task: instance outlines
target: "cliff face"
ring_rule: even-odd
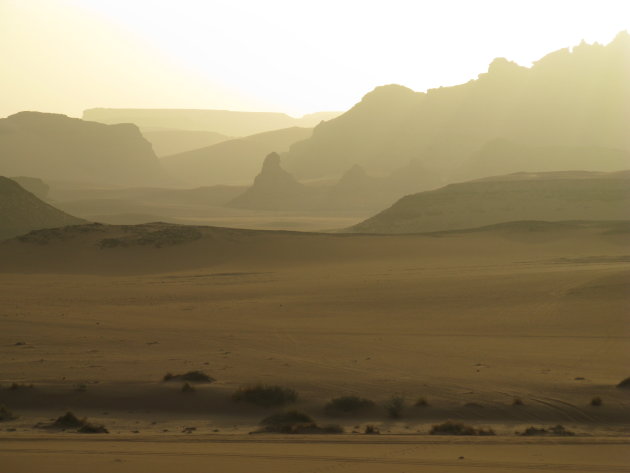
[[[17,236],[34,230],[86,223],[85,221],[67,214],[38,199],[35,195],[27,191],[14,181],[5,177],[0,176],[0,240]]]
[[[136,126],[131,124],[107,125],[70,118],[64,115],[33,112],[22,112],[0,120],[0,174],[33,176],[47,180],[77,181],[95,184],[116,185],[154,185],[165,181],[157,158],[153,152],[151,145],[141,134]]]
[[[621,32],[609,45],[585,44],[551,53],[527,68],[501,58],[494,60],[487,71],[476,79],[461,85],[430,90],[426,93],[419,93],[398,85],[379,87],[365,96],[361,102],[341,116],[317,126],[311,139],[295,144],[283,158],[284,167],[299,179],[323,177],[338,177],[353,164],[359,164],[370,174],[389,174],[413,159],[438,171],[446,182],[477,177],[481,173],[469,162],[488,142],[503,140],[532,147],[585,147],[630,151],[630,35]],[[563,157],[557,165],[551,157],[546,170],[566,169],[567,162]],[[483,169],[485,175],[499,174],[507,169],[504,164],[502,169]],[[514,166],[508,172],[526,170]],[[602,171],[614,169],[602,167]]]

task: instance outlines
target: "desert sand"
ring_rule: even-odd
[[[19,418],[0,424],[0,462],[11,472],[42,471],[205,471],[446,471],[630,471],[630,399],[627,391],[614,386],[629,374],[630,346],[627,318],[630,263],[627,233],[618,223],[540,225],[521,223],[463,232],[393,236],[251,231],[198,227],[197,239],[150,240],[141,245],[141,238],[176,228],[160,224],[130,228],[98,226],[35,233],[26,241],[13,240],[0,244],[0,321],[0,398]],[[310,413],[319,422],[341,424],[344,435],[250,435],[261,418],[284,409],[267,409],[234,403],[229,397],[239,386],[260,382],[295,388],[300,397],[293,408]],[[107,426],[109,434],[79,434],[38,429],[33,425],[58,417],[68,410]],[[331,417],[322,408],[330,398],[352,394],[374,400],[377,407],[361,415]],[[451,419],[496,430],[494,437],[448,437],[427,435],[432,425]],[[181,392],[181,383],[162,383],[163,375],[201,369],[217,380],[190,393]],[[530,426],[552,426],[560,423],[577,435],[570,437],[521,437],[515,434]],[[406,398],[400,419],[389,418],[382,404],[395,395]],[[381,436],[362,435],[366,424],[378,426]],[[417,398],[424,397],[429,406],[413,407]],[[120,242],[110,247],[98,246],[106,239]],[[594,396],[604,400],[601,406],[589,405]],[[517,397],[524,405],[512,406]]]

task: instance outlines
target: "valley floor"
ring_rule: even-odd
[[[21,417],[0,424],[0,462],[8,473],[35,471],[166,471],[217,468],[221,471],[461,471],[466,467],[472,471],[630,471],[630,395],[614,386],[630,374],[630,335],[628,321],[630,264],[626,237],[587,230],[570,235],[488,234],[481,232],[438,237],[317,236],[280,233],[228,238],[229,245],[214,238],[170,248],[142,248],[143,258],[130,258],[134,248],[94,249],[83,245],[73,257],[65,242],[26,246],[24,255],[14,249],[23,243],[8,242],[0,282],[0,401]],[[347,434],[303,437],[248,436],[260,419],[276,410],[241,406],[229,398],[239,386],[260,382],[296,388],[301,397],[295,405],[323,423],[341,423]],[[107,426],[111,434],[89,436],[35,429],[34,424],[62,415],[67,409]],[[374,400],[378,406],[362,417],[332,418],[322,408],[330,398],[352,394]],[[496,430],[493,438],[428,437],[430,425],[452,419]],[[163,375],[201,369],[218,380],[191,393],[182,393],[179,384],[161,382]],[[211,250],[219,245],[223,253],[200,266],[164,270],[173,256]],[[577,434],[573,437],[522,438],[514,434],[530,426],[548,426],[561,424]],[[61,274],[40,258],[48,252],[67,257],[72,271]],[[390,419],[382,405],[393,396],[407,400],[400,419]],[[161,271],[139,272],[132,265],[162,257]],[[105,257],[121,266],[119,275],[100,271]],[[367,422],[381,429],[380,437],[361,434]],[[427,407],[412,407],[420,396],[429,401]],[[591,406],[593,397],[602,398],[602,406]],[[522,399],[523,406],[513,406],[514,398]]]

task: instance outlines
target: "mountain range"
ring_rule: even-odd
[[[369,174],[385,175],[416,160],[436,174],[435,183],[439,184],[508,172],[577,169],[587,166],[589,170],[610,171],[628,168],[630,108],[630,35],[623,31],[608,45],[582,43],[571,49],[562,49],[547,55],[528,68],[502,58],[494,59],[486,73],[464,84],[416,92],[400,85],[379,86],[345,114],[316,126],[312,138],[295,144],[282,157],[284,168],[299,179],[338,177],[357,163]],[[546,158],[537,157],[538,150],[542,150]]]

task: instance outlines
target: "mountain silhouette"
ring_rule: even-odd
[[[411,160],[416,160],[437,172],[434,184],[509,172],[535,170],[529,165],[523,170],[521,162],[513,164],[500,163],[499,169],[494,169],[487,160],[475,167],[474,157],[489,143],[499,140],[510,142],[516,146],[585,148],[614,154],[617,150],[630,151],[630,35],[623,31],[607,46],[583,43],[571,49],[562,49],[547,55],[527,69],[503,58],[494,59],[487,72],[465,84],[416,92],[399,85],[379,86],[345,114],[315,127],[312,138],[295,144],[283,157],[283,166],[299,179],[338,177],[354,164],[360,164],[368,174],[385,175],[399,169]],[[547,154],[544,170],[580,169],[585,151],[577,154],[574,161],[571,156]],[[597,161],[588,168],[606,171],[628,168],[614,159]],[[513,159],[506,154],[505,161]]]
[[[221,184],[250,182],[260,169],[265,156],[275,150],[281,151],[288,150],[291,144],[310,137],[313,129],[293,127],[285,129],[277,130],[226,141],[207,147],[165,157],[161,159],[162,166],[169,174],[184,184],[191,186],[204,186]]]
[[[566,171],[545,173],[519,173],[448,185],[437,190],[422,192],[404,197],[389,208],[351,228],[352,232],[373,233],[418,233],[461,229],[491,225],[504,222],[526,220],[560,221],[575,220],[609,221],[614,220],[630,220],[630,171],[607,173]]]
[[[157,158],[153,152],[150,143],[144,139],[134,124],[107,125],[70,118],[64,115],[34,112],[21,112],[0,120],[0,174],[32,176],[48,180],[85,182],[93,184],[118,186],[136,184],[150,185],[162,183],[166,181]]]
[[[0,176],[0,240],[11,238],[34,230],[86,223],[86,221],[67,214],[42,201],[33,194],[27,191],[16,182],[8,178]]]

